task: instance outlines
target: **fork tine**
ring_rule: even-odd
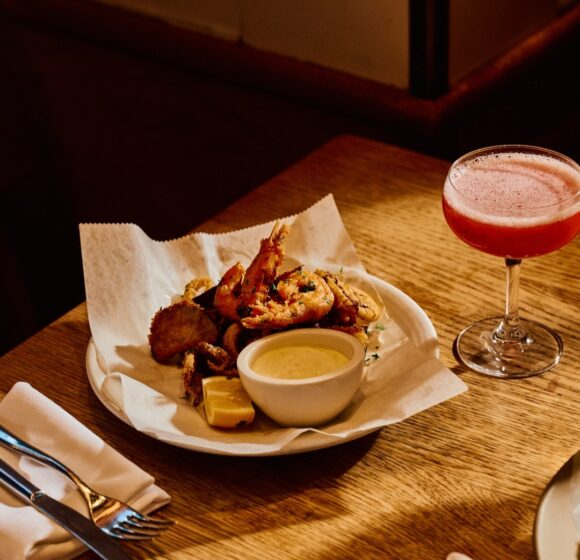
[[[175,522],[171,520],[150,517],[146,515],[142,514],[138,512],[134,512],[130,517],[138,520],[143,526],[147,526],[163,528],[168,527],[175,524]]]
[[[161,532],[158,530],[145,528],[140,526],[123,522],[123,523],[116,525],[113,530],[117,535],[121,536],[125,536],[138,537],[144,539],[157,537]]]
[[[150,523],[146,521],[136,520],[131,515],[121,523],[119,525],[124,527],[128,529],[132,529],[136,530],[143,529],[143,530],[158,533],[163,532],[170,527],[167,525],[159,525]]]
[[[137,532],[141,531],[144,533],[158,534],[164,531],[166,528],[148,526],[140,522],[136,522],[128,518],[118,524],[118,527],[131,531],[135,531]]]
[[[111,530],[107,530],[106,533],[110,536],[116,539],[121,540],[132,541],[151,540],[153,537],[148,536],[146,537],[138,535],[134,535],[126,533],[119,532]]]

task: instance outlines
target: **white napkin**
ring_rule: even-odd
[[[155,485],[152,477],[112,448],[68,413],[28,384],[21,382],[15,384],[0,403],[0,423],[11,432],[58,459],[73,470],[95,490],[128,503],[140,511],[147,513],[168,503],[171,499],[167,493]],[[29,559],[70,559],[85,551],[84,546],[63,529],[30,506],[26,505],[6,488],[0,484],[0,557],[12,560]],[[49,495],[88,516],[88,509],[75,485],[56,470],[0,446],[0,456],[7,462]]]

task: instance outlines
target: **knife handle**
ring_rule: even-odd
[[[37,487],[4,461],[0,457],[0,483],[4,484],[7,488],[22,497],[35,508],[50,519],[61,526],[92,550],[103,560],[130,560],[129,556],[107,535],[91,520],[64,504],[53,499]]]
[[[44,492],[34,485],[27,479],[0,458],[0,480],[8,486],[12,490],[16,491],[30,503],[34,504],[35,500],[44,495]]]

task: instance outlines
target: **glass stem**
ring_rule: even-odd
[[[526,337],[526,333],[521,327],[519,315],[519,303],[518,299],[519,293],[519,282],[521,259],[517,259],[505,258],[506,270],[506,292],[504,317],[495,333],[495,337],[503,341],[516,341],[521,340]]]

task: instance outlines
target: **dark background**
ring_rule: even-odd
[[[78,224],[82,222],[135,222],[155,239],[168,239],[184,234],[222,208],[339,134],[358,134],[452,160],[470,149],[497,143],[522,143],[546,146],[580,160],[580,126],[579,37],[562,49],[538,60],[516,80],[439,129],[426,134],[408,133],[381,120],[357,115],[356,111],[336,110],[323,102],[311,103],[206,70],[202,71],[187,65],[73,33],[0,14],[0,293],[0,355],[84,299]]]

